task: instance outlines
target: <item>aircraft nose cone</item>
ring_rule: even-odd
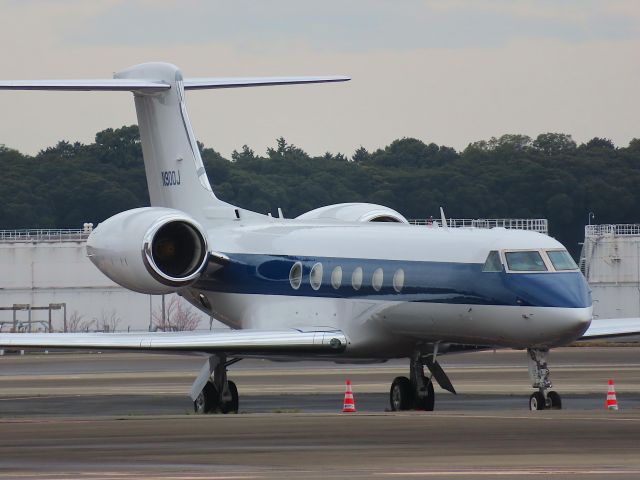
[[[591,307],[592,303],[589,287],[581,273],[577,272],[564,273],[510,275],[509,280],[513,292],[517,295],[518,303],[522,305],[576,309]]]
[[[581,309],[575,309],[575,310],[570,321],[572,327],[576,329],[576,331],[580,331],[581,336],[588,328],[593,318],[592,307],[588,307]]]
[[[559,336],[558,345],[563,345],[579,339],[589,327],[592,320],[592,306],[583,308],[561,309],[562,311],[558,313],[558,322]]]
[[[549,275],[553,284],[552,288],[555,292],[559,315],[558,327],[561,328],[559,344],[566,344],[576,340],[581,337],[588,328],[591,322],[593,315],[591,295],[590,289],[582,274],[576,272],[575,274],[557,275]]]

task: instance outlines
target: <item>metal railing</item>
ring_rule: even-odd
[[[14,243],[18,242],[22,243],[37,242],[72,242],[85,241],[91,232],[91,229],[36,229],[14,230],[0,230],[0,243]]]
[[[510,229],[528,230],[548,234],[548,219],[456,219],[452,218],[447,220],[448,226],[454,228],[483,228],[488,229],[498,227]],[[409,223],[416,225],[430,225],[441,226],[441,221],[434,219],[410,219]]]
[[[91,232],[93,226],[80,229],[34,229],[12,230],[0,230],[0,243],[35,242],[72,242],[85,241]],[[548,234],[548,219],[456,219],[452,218],[447,220],[449,227],[456,228],[488,228],[500,227],[510,229],[530,230]],[[416,225],[429,225],[440,226],[440,220],[430,219],[409,219],[410,223]],[[640,225],[592,225],[587,227],[636,227],[636,235],[640,233]]]
[[[640,224],[604,224],[600,225],[585,225],[585,237],[596,237],[608,235],[629,236],[640,236]]]

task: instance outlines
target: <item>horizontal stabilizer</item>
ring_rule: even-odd
[[[321,331],[303,332],[294,329],[277,331],[251,330],[240,330],[216,332],[170,332],[112,333],[14,333],[0,334],[0,348],[21,348],[95,350],[118,350],[177,353],[208,353],[221,352],[240,355],[245,354],[340,353],[346,349],[347,343],[345,335],[339,331]]]
[[[327,83],[348,81],[351,78],[343,76],[319,76],[315,77],[269,77],[225,78],[193,78],[184,80],[184,86],[185,90],[202,89],[233,88],[263,86],[302,84],[319,83]]]
[[[43,90],[66,91],[134,91],[157,92],[169,89],[170,85],[164,82],[158,81],[127,79],[97,79],[95,80],[20,80],[0,81],[0,90]]]
[[[170,85],[164,81],[127,79],[96,79],[94,80],[18,80],[0,81],[0,90],[42,90],[65,91],[128,91],[152,93],[159,92],[170,89]],[[260,77],[238,78],[203,78],[185,79],[183,83],[186,90],[231,88],[282,85],[321,83],[341,82],[351,80],[347,77],[339,76],[321,76],[317,77]]]
[[[640,318],[617,318],[615,319],[594,319],[591,323],[588,329],[580,340],[588,340],[619,337],[623,337],[635,335],[640,335]]]

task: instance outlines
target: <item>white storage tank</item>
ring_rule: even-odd
[[[580,266],[592,290],[594,313],[595,318],[615,318],[640,317],[640,224],[609,224],[605,225],[585,225],[585,238],[580,261]]]

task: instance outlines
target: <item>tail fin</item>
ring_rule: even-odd
[[[257,86],[336,82],[349,80],[349,78],[331,76],[315,77],[214,78],[184,79],[176,66],[165,63],[146,63],[131,67],[114,75],[114,79],[98,80],[88,80],[0,81],[0,89],[23,90],[91,90],[132,91],[134,96],[151,205],[172,208],[187,212],[197,218],[204,214],[203,209],[214,207],[233,207],[216,198],[208,180],[187,112],[185,101],[185,89],[230,88]]]
[[[205,171],[193,131],[187,113],[184,96],[184,85],[181,73],[175,66],[161,63],[148,63],[132,67],[113,76],[119,80],[152,80],[168,84],[171,88],[157,92],[134,91],[134,96],[151,205],[173,208],[197,215],[204,206],[215,206],[219,201],[214,195]]]

